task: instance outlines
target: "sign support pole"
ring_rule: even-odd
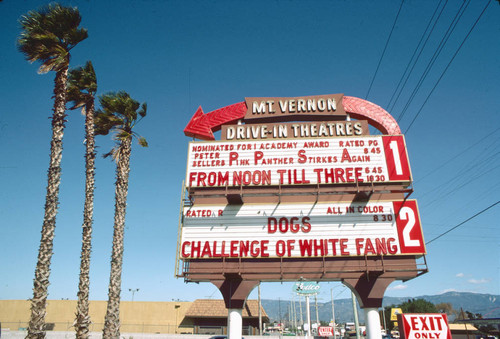
[[[356,338],[359,339],[360,339],[359,326],[358,313],[357,311],[356,298],[353,292],[351,291],[352,302],[353,308],[354,320],[355,324]]]
[[[311,336],[311,321],[310,310],[310,306],[309,295],[307,295],[305,296],[306,300],[306,306],[307,324],[307,329],[306,336],[309,337]]]
[[[380,327],[380,317],[379,315],[378,308],[364,308],[365,317],[366,321],[366,339],[379,339],[383,336],[382,335]]]
[[[213,280],[211,281],[220,291],[223,296],[226,308],[228,309],[228,339],[242,339],[242,314],[246,299],[254,287],[258,285],[260,281],[244,280],[238,274],[227,274],[224,280]]]
[[[351,289],[353,301],[353,305],[355,302],[355,293],[358,298],[361,308],[365,311],[366,331],[367,334],[366,339],[379,339],[383,336],[380,327],[380,316],[377,309],[382,306],[382,302],[385,290],[394,280],[393,278],[387,278],[372,276],[373,277],[364,276],[357,279],[346,279],[342,282]]]
[[[242,337],[242,309],[228,309],[228,339],[241,339]]]

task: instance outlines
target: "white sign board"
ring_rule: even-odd
[[[403,136],[366,136],[360,137],[326,138],[282,140],[191,142],[189,148],[186,181],[187,187],[233,187],[287,185],[307,185],[326,184],[402,182],[409,184],[411,180],[410,168]]]
[[[333,331],[333,327],[325,326],[320,326],[318,329],[318,335],[323,337],[327,337],[332,336],[334,335]]]
[[[183,224],[179,249],[181,259],[191,259],[227,257],[232,258],[254,258],[275,257],[296,258],[389,255],[411,254],[416,255],[425,254],[425,247],[416,200],[401,201],[371,202],[365,203],[311,203],[220,205],[197,205],[185,208],[183,212]]]
[[[296,282],[292,287],[292,291],[298,294],[299,295],[316,295],[318,294],[320,289],[320,285],[316,282],[310,281],[299,281],[301,282]]]
[[[400,314],[398,317],[398,323],[400,323],[400,330],[401,338],[406,339],[452,339],[446,314]]]

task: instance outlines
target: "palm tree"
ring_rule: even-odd
[[[85,116],[85,132],[86,152],[85,156],[86,178],[84,211],[82,229],[82,242],[78,297],[76,317],[75,321],[76,337],[86,339],[89,335],[90,320],[89,311],[89,279],[93,214],[94,190],[95,162],[95,142],[94,119],[95,109],[94,104],[97,87],[97,82],[95,72],[90,60],[84,66],[69,71],[67,94],[67,101],[72,103],[71,109],[81,108],[82,112]]]
[[[140,120],[145,117],[147,108],[146,103],[141,105],[125,92],[118,92],[100,96],[100,102],[102,109],[96,113],[96,134],[107,135],[110,131],[114,132],[114,139],[116,143],[112,150],[103,157],[112,156],[116,162],[115,205],[113,245],[112,249],[111,266],[107,309],[103,333],[103,338],[119,338],[120,334],[119,312],[121,285],[121,279],[124,245],[124,230],[130,166],[130,160],[132,139],[136,137],[141,146],[147,147],[147,141],[132,130]]]
[[[39,338],[45,336],[44,326],[45,322],[47,293],[49,282],[50,268],[57,211],[61,168],[62,142],[65,124],[66,85],[70,56],[70,50],[87,37],[87,30],[78,27],[81,21],[81,17],[77,8],[63,7],[58,4],[52,4],[37,11],[31,11],[21,17],[20,22],[22,30],[17,42],[19,51],[23,53],[29,62],[40,61],[39,73],[46,73],[50,71],[55,71],[54,101],[52,121],[52,134],[44,219],[42,228],[40,245],[34,281],[33,296],[31,303],[31,315],[27,338]]]

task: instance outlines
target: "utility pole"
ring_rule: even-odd
[[[316,315],[316,323],[318,327],[320,323],[318,310],[317,295],[316,293],[315,295],[315,299]]]
[[[262,320],[261,303],[261,293],[260,284],[259,282],[258,289],[258,306],[259,330],[259,335],[262,336]]]
[[[279,304],[278,302],[279,310],[279,319],[280,329],[281,327],[281,320],[282,322],[281,315],[281,301],[279,296],[278,300]]]
[[[297,314],[296,310],[295,295],[292,295],[293,306],[294,320],[294,324],[295,332],[297,332]]]
[[[386,307],[382,306],[382,312],[384,327],[385,334],[387,334],[387,328],[385,314],[385,308]]]
[[[129,287],[129,291],[132,292],[132,297],[131,301],[133,302],[134,300],[134,296],[135,292],[138,292],[139,290],[139,288],[134,289],[130,289]]]
[[[299,294],[299,302],[300,318],[301,330],[303,330],[303,326],[304,322],[303,319],[302,304],[301,297]]]

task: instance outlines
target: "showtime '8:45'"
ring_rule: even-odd
[[[380,154],[381,152],[381,151],[380,147],[374,147],[370,149],[368,148],[364,148],[364,154],[370,154],[368,153],[376,154]]]

